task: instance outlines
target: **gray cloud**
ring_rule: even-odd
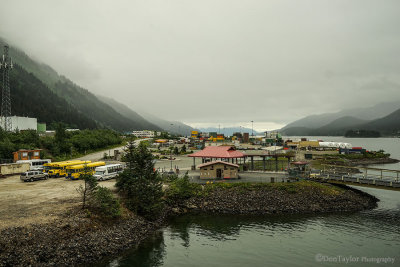
[[[324,0],[284,1],[240,1],[226,0],[180,1],[176,0],[162,1],[62,1],[44,0],[38,1],[2,0],[0,12],[0,35],[17,44],[29,54],[52,66],[58,71],[93,92],[112,97],[136,109],[144,109],[164,118],[180,120],[191,123],[241,123],[253,120],[265,124],[270,123],[283,124],[309,114],[335,111],[353,105],[372,105],[378,102],[400,99],[400,2],[396,0],[376,1],[369,0],[337,1]]]

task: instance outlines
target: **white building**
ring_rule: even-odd
[[[144,130],[140,131],[132,131],[132,134],[139,138],[152,138],[156,136],[154,131]]]
[[[12,116],[11,118],[12,128],[11,126],[11,131],[22,130],[33,130],[37,131],[37,118],[21,117],[16,116]],[[1,122],[3,122],[3,118],[1,116]]]

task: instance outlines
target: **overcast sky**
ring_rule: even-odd
[[[197,126],[214,126],[220,124],[224,127],[235,125],[250,126],[253,119],[255,130],[273,129],[310,114],[336,111],[345,108],[400,99],[400,0],[341,0],[288,1],[214,0],[145,0],[139,1],[61,0],[0,0],[0,35],[22,48],[27,54],[48,64],[60,73],[94,93],[112,97],[135,110],[143,109],[160,117],[182,121]]]

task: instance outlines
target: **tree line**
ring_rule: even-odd
[[[106,129],[85,130],[77,131],[66,131],[65,124],[59,123],[54,125],[55,131],[55,136],[47,136],[49,135],[40,136],[36,131],[32,130],[13,132],[6,132],[0,129],[0,159],[6,160],[14,158],[12,153],[20,149],[43,149],[42,154],[42,158],[51,158],[57,160],[69,158],[95,150],[115,145],[121,144],[123,140],[119,133]]]

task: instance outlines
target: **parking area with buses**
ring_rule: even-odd
[[[49,159],[33,159],[31,160],[21,160],[3,167],[5,175],[21,174],[21,180],[26,181],[30,181],[41,180],[39,179],[28,179],[25,177],[31,176],[34,172],[38,172],[38,175],[43,176],[45,179],[50,178],[58,178],[63,177],[70,180],[76,180],[80,179],[82,175],[86,174],[93,175],[97,180],[102,181],[112,179],[124,170],[124,165],[119,163],[115,164],[107,164],[103,161],[97,161],[93,162],[88,160],[74,160],[57,162],[53,162]]]

